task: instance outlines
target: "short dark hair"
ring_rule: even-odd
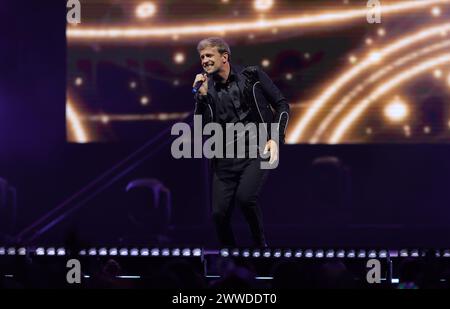
[[[229,56],[228,59],[229,61],[231,57],[231,51],[229,45],[222,38],[218,37],[210,37],[200,41],[197,46],[197,49],[199,53],[204,49],[208,47],[217,47],[218,51],[222,54],[227,52]]]

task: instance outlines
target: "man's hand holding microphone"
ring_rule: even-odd
[[[198,93],[203,96],[206,96],[208,91],[208,77],[206,73],[202,73],[204,74],[197,74],[195,80],[193,84],[193,88],[192,92],[195,94]]]

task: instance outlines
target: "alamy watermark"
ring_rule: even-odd
[[[81,23],[81,4],[79,0],[68,0],[65,6],[69,9],[66,16],[67,23],[73,24],[77,24]]]
[[[366,266],[367,269],[366,280],[369,284],[377,283],[381,283],[381,262],[377,259],[371,259],[367,261]]]
[[[381,22],[382,11],[381,10],[381,2],[378,0],[369,0],[367,3],[367,7],[368,9],[366,17],[368,23],[371,24],[380,24]]]
[[[67,283],[72,284],[76,283],[79,284],[81,283],[81,264],[79,260],[77,259],[71,259],[67,261],[66,266],[69,269],[66,275],[66,279]]]
[[[202,115],[195,115],[193,125],[194,131],[192,135],[191,125],[183,122],[179,122],[173,125],[171,131],[171,135],[179,136],[172,142],[171,149],[172,156],[176,159],[185,158],[205,158],[209,159],[218,158],[258,158],[258,154],[261,159],[260,169],[274,169],[278,166],[279,160],[279,150],[276,160],[271,163],[267,160],[270,156],[270,152],[264,152],[267,143],[269,130],[270,132],[270,138],[278,147],[279,141],[279,123],[273,123],[269,124],[263,123],[249,123],[245,125],[242,123],[227,123],[225,126],[225,134],[223,126],[218,123],[208,123],[203,128]],[[203,144],[203,136],[209,136],[209,137]]]

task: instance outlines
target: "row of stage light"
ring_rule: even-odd
[[[203,257],[207,255],[219,255],[223,257],[264,258],[314,258],[318,259],[329,258],[347,258],[351,259],[356,258],[362,259],[371,258],[378,258],[419,257],[423,257],[427,254],[427,250],[419,249],[411,249],[391,250],[383,249],[379,250],[371,249],[299,249],[240,249],[236,248],[232,249],[208,250],[200,248],[114,248],[95,248],[83,249],[78,252],[78,256],[118,256],[122,257],[127,256],[138,257]],[[13,247],[0,247],[0,256],[24,256],[29,254],[37,256],[65,256],[69,254],[69,250],[63,247],[46,247],[29,248],[21,247],[17,248]],[[436,257],[450,258],[450,249],[443,249],[441,250],[429,250]]]
[[[83,249],[78,252],[78,256],[154,256],[152,257],[159,256],[165,257],[169,256],[176,257],[199,257],[203,255],[203,250],[199,248],[139,248],[90,248],[88,249]],[[19,255],[23,256],[29,254],[39,256],[68,256],[71,251],[63,247],[56,248],[52,247],[44,248],[46,247],[29,248],[21,247],[17,248],[13,247],[0,247],[0,256],[10,255],[11,256]]]
[[[327,249],[304,249],[306,250],[298,249],[252,249],[254,250],[245,249],[241,250],[237,249],[220,249],[220,256],[227,257],[231,256],[234,257],[257,258],[261,257],[268,258],[320,258],[318,259],[327,258],[358,258],[363,259],[367,258],[408,257],[422,257],[426,255],[426,250],[415,249],[407,250],[409,249],[393,250],[367,250],[361,249],[357,250],[353,249],[346,250],[340,249],[341,250]],[[434,250],[435,256],[438,257],[450,257],[450,250]]]

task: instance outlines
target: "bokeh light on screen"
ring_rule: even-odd
[[[254,8],[258,11],[266,11],[272,8],[274,3],[274,0],[254,0]]]
[[[138,18],[145,19],[153,16],[156,12],[156,6],[154,3],[150,2],[146,2],[139,4],[136,8],[136,15]]]
[[[384,113],[387,118],[391,121],[397,122],[400,121],[405,120],[409,113],[409,109],[407,104],[402,100],[398,97],[396,97],[393,101],[388,104],[384,109]]]

